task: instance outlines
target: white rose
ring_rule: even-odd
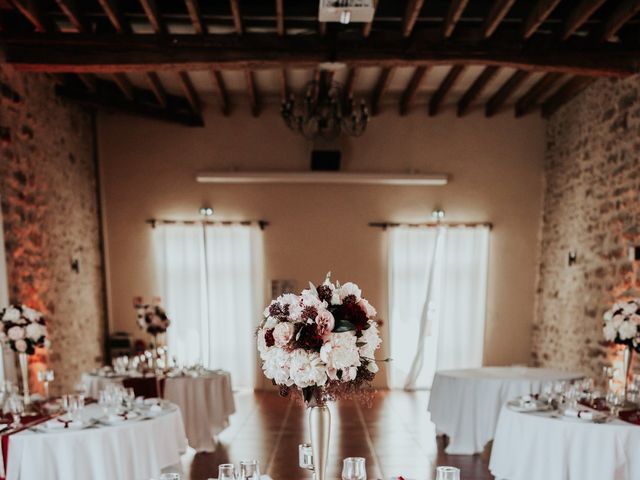
[[[612,342],[616,340],[617,332],[616,328],[609,324],[603,328],[603,332],[604,338],[608,341]]]
[[[310,353],[302,349],[296,349],[291,356],[290,370],[291,378],[298,388],[304,388],[312,386],[322,386],[326,384],[327,380],[327,368],[322,362],[318,353],[314,352]]]
[[[622,309],[624,313],[628,315],[632,314],[636,312],[638,308],[636,304],[634,302],[630,301],[623,304]]]
[[[377,328],[376,324],[370,324],[370,327],[367,329],[362,331],[362,336],[358,340],[359,343],[363,343],[365,344],[359,347],[359,352],[362,357],[373,359],[374,357],[375,351],[380,347],[381,341]]]
[[[8,307],[5,311],[2,320],[5,321],[9,321],[14,322],[20,319],[20,311],[17,309],[13,307]]]
[[[636,314],[634,314],[630,316],[629,320],[639,326],[640,326],[640,315]]]
[[[636,324],[628,321],[624,321],[618,329],[618,333],[621,340],[626,340],[634,338],[638,332],[638,328]]]
[[[295,328],[293,324],[289,322],[280,322],[275,328],[273,334],[276,346],[283,347],[289,343],[293,337],[295,332]]]
[[[17,352],[23,353],[27,351],[27,347],[28,347],[27,343],[25,340],[19,339],[14,342],[14,345]]]
[[[35,321],[39,319],[42,315],[37,311],[28,307],[23,306],[22,309],[22,315],[27,319],[31,321]]]
[[[603,318],[605,322],[610,322],[613,316],[613,312],[612,310],[608,310],[604,313]]]
[[[359,287],[355,284],[351,282],[347,282],[339,288],[339,296],[341,301],[344,301],[345,298],[349,296],[354,296],[357,302],[361,297],[361,291]]]
[[[374,318],[377,316],[377,312],[375,308],[365,299],[361,298],[357,303],[366,313],[367,317],[370,319]]]
[[[23,327],[17,326],[13,326],[8,330],[7,334],[10,340],[16,341],[17,340],[23,339],[25,336],[25,330]]]
[[[369,362],[367,365],[367,367],[368,371],[375,374],[376,373],[379,371],[379,368],[376,362]]]
[[[43,326],[37,323],[32,323],[26,326],[26,336],[31,339],[35,341],[39,340],[45,334],[45,330]]]
[[[623,321],[624,321],[624,317],[622,315],[618,314],[612,317],[611,323],[615,328],[619,328]]]
[[[356,367],[361,365],[358,349],[356,345],[357,339],[353,332],[344,332],[340,333],[335,333],[331,334],[325,344],[321,348],[320,353],[320,357],[326,364],[328,368],[335,369],[342,369],[354,366]]]
[[[269,316],[266,320],[263,328],[268,329],[274,329],[276,325],[277,325],[279,320],[276,318]]]
[[[276,384],[289,386],[293,385],[293,380],[291,379],[290,372],[291,357],[289,353],[280,349],[270,349],[264,356],[263,370],[267,378],[274,380]]]

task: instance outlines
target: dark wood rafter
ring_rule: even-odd
[[[224,80],[220,71],[218,70],[212,70],[212,79],[215,91],[218,98],[219,103],[221,111],[225,117],[230,114],[230,105],[229,98]]]
[[[585,24],[589,19],[607,0],[582,0],[570,13],[563,27],[562,39],[565,40],[572,36],[575,32]]]
[[[601,40],[608,41],[614,41],[616,36],[620,29],[640,11],[640,0],[623,0],[619,4],[605,22],[600,35]]]
[[[549,117],[565,104],[574,98],[595,81],[595,79],[590,77],[580,77],[576,76],[569,80],[544,102],[541,108],[542,114],[545,118]]]
[[[14,6],[33,26],[36,32],[42,33],[54,31],[54,25],[50,18],[44,14],[42,4],[40,0],[9,0]]]
[[[117,111],[133,115],[190,126],[204,126],[203,121],[200,117],[192,113],[187,102],[179,97],[167,95],[167,108],[160,106],[152,92],[141,89],[133,89],[133,100],[125,98],[111,81],[96,80],[96,92],[88,92],[85,88],[73,85],[69,82],[55,88],[58,94],[74,102],[93,108],[98,108],[110,111]]]
[[[371,111],[372,115],[378,115],[380,112],[380,105],[382,98],[384,94],[388,88],[393,76],[394,69],[391,67],[383,68],[381,72],[374,90],[371,101]]]
[[[167,34],[167,28],[165,23],[162,18],[157,6],[156,0],[139,0],[142,7],[148,20],[152,27],[153,31],[157,34],[163,35]]]
[[[88,31],[88,26],[86,20],[80,12],[76,0],[55,0],[58,6],[68,19],[74,28],[79,32],[84,32]]]
[[[516,117],[521,117],[534,111],[539,105],[540,99],[552,89],[554,85],[558,83],[563,76],[562,74],[556,73],[547,73],[542,77],[521,97],[517,100],[515,107],[515,113]]]
[[[254,117],[258,117],[261,111],[261,108],[259,96],[255,83],[254,72],[250,69],[245,69],[245,75],[247,91],[249,97],[251,112]]]
[[[147,72],[145,75],[146,80],[151,90],[155,96],[158,102],[158,104],[164,108],[167,108],[167,94],[162,84],[158,74],[155,72]]]
[[[239,35],[243,34],[244,30],[242,18],[240,9],[239,0],[229,0],[231,12],[236,33]]]
[[[84,85],[89,92],[94,93],[96,92],[97,88],[97,80],[95,76],[91,74],[77,74],[78,78]]]
[[[408,0],[408,1],[403,22],[402,32],[404,37],[409,37],[412,32],[425,0]]]
[[[469,88],[463,95],[459,101],[457,107],[457,115],[460,117],[468,113],[471,106],[475,100],[479,97],[489,84],[495,77],[499,71],[499,67],[489,66],[482,71]]]
[[[367,38],[371,33],[373,25],[373,20],[370,22],[365,23],[362,30],[362,34],[364,38]],[[378,10],[377,9],[378,4],[379,0],[374,0],[374,9]],[[374,15],[375,17],[375,13],[374,11]]]
[[[189,75],[186,71],[179,71],[178,74],[180,85],[184,93],[186,98],[189,103],[194,114],[201,115],[201,103],[197,92],[193,84]]]
[[[285,35],[284,7],[283,0],[275,0],[276,12],[276,29],[277,33],[281,36]]]
[[[399,113],[403,116],[408,114],[410,109],[411,104],[427,72],[428,67],[424,66],[418,66],[415,70],[408,84],[401,97],[399,108]]]
[[[526,39],[532,36],[553,11],[560,2],[562,0],[537,0],[529,15],[524,22],[523,37]]]
[[[552,71],[584,76],[628,76],[638,72],[638,57],[640,49],[612,44],[601,44],[586,50],[584,42],[567,42],[553,49],[546,49],[514,43],[467,44],[459,40],[453,45],[449,42],[431,43],[416,32],[406,47],[400,43],[400,34],[378,38],[375,31],[369,39],[358,39],[336,36],[330,43],[317,36],[284,36],[255,34],[238,37],[234,35],[117,35],[80,34],[2,35],[6,61],[20,71],[47,72],[85,72],[102,73],[169,70],[244,69],[280,68],[284,66],[309,67],[325,62],[342,62],[354,66],[372,66],[389,67],[431,65],[491,65],[537,71]]]
[[[499,112],[502,107],[511,96],[522,84],[526,79],[530,77],[531,73],[523,70],[518,70],[511,75],[511,76],[490,98],[487,102],[485,109],[485,114],[488,118]]]
[[[451,0],[449,8],[444,24],[443,35],[446,39],[447,38],[451,37],[458,22],[462,14],[468,3],[468,0]]]
[[[280,87],[281,101],[284,102],[289,98],[289,89],[287,77],[287,70],[283,68],[281,69],[280,70]]]
[[[195,32],[197,34],[207,34],[207,29],[205,23],[202,16],[198,0],[185,0],[185,4]]]
[[[491,37],[509,12],[516,0],[494,0],[490,10],[485,20],[483,31],[483,36],[487,38]]]
[[[116,0],[98,0],[99,3],[109,20],[113,26],[117,33],[131,33],[131,29],[130,24],[126,21],[118,4]]]
[[[112,77],[115,83],[118,87],[122,94],[127,100],[131,101],[135,101],[135,95],[134,88],[131,82],[125,73],[119,72],[121,73],[114,73]]]
[[[450,70],[438,88],[431,97],[428,108],[429,116],[434,116],[439,113],[441,106],[450,90],[455,84],[466,67],[462,65],[453,65]]]

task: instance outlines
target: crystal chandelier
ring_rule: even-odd
[[[359,136],[364,133],[370,117],[368,109],[364,101],[358,103],[352,98],[345,98],[341,84],[333,80],[332,71],[321,71],[319,77],[308,83],[305,88],[305,94],[303,98],[297,98],[292,94],[282,105],[281,114],[287,126],[292,130],[301,134],[308,139],[322,138],[328,140],[335,139],[342,133],[352,136]]]

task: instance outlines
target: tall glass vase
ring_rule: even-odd
[[[623,355],[623,364],[624,386],[624,397],[625,403],[627,400],[628,386],[633,357],[633,349],[627,345],[624,350]]]
[[[22,381],[23,401],[26,409],[31,404],[31,400],[29,384],[28,359],[28,355],[25,353],[19,353],[19,362],[21,373]]]
[[[325,405],[308,407],[311,442],[314,476],[314,480],[326,480],[326,467],[330,443],[331,417],[329,408]]]

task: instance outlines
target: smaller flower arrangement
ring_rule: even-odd
[[[155,297],[150,304],[145,304],[140,296],[134,299],[134,307],[137,313],[137,321],[138,325],[141,329],[154,336],[166,332],[171,323],[164,310],[160,305],[160,299]]]
[[[43,347],[45,344],[47,333],[44,319],[42,314],[36,310],[21,304],[15,304],[3,309],[0,313],[0,341],[9,346],[13,351],[30,355],[34,355],[36,347]]]
[[[604,323],[603,330],[603,334],[606,340],[613,343],[625,345],[636,350],[640,354],[640,297],[615,303],[611,309],[605,312],[603,317]]]

